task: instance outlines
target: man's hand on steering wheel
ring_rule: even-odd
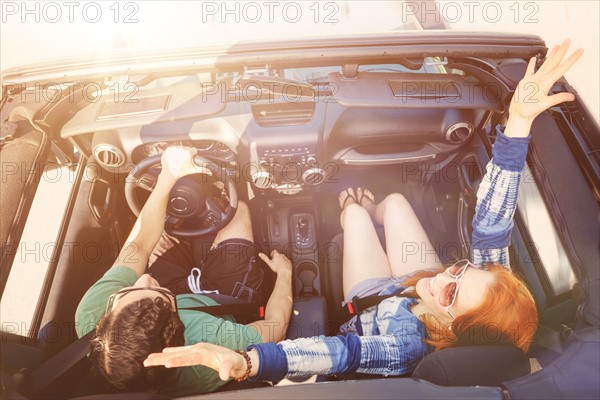
[[[164,229],[167,233],[177,236],[199,236],[216,233],[230,222],[237,210],[238,199],[235,184],[226,171],[220,168],[219,164],[197,154],[197,149],[180,147],[168,147],[163,154],[150,156],[140,161],[127,177],[124,189],[126,199],[132,211],[136,216],[140,214],[143,204],[136,192],[137,188],[152,192],[156,190],[167,190],[169,195],[167,203],[167,216]],[[221,181],[224,188],[216,193],[210,187],[216,181]],[[195,173],[208,175],[214,178],[210,180],[188,176]],[[160,173],[156,167],[161,164]]]
[[[184,176],[196,173],[206,172],[205,169],[196,165],[193,160],[197,152],[197,149],[186,147],[177,146],[173,147],[168,147],[163,153],[161,157],[162,170],[158,178],[174,185],[176,181]]]

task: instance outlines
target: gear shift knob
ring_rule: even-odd
[[[299,234],[302,238],[306,238],[308,236],[309,230],[309,221],[305,218],[300,218],[298,221],[297,225]]]

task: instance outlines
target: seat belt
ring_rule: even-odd
[[[25,395],[29,397],[38,393],[52,382],[58,378],[72,367],[89,353],[90,346],[90,342],[95,336],[95,329],[85,335],[69,345],[64,349],[37,367],[24,377],[25,381],[20,387],[25,389]]]
[[[26,396],[30,397],[38,393],[62,375],[87,355],[90,350],[90,342],[95,336],[95,329],[72,343],[27,374],[23,377],[24,381],[18,385],[23,391]],[[195,307],[185,308],[180,308],[180,310],[191,310],[204,312],[208,314],[216,316],[221,315],[242,315],[258,317],[257,319],[263,319],[265,314],[265,307],[251,303],[241,302],[239,303]],[[207,297],[222,299],[228,301],[222,296],[218,297],[209,294]]]
[[[258,317],[256,320],[265,318],[265,306],[258,305],[253,303],[243,303],[224,304],[209,306],[204,306],[180,308],[178,310],[191,310],[204,312],[213,316],[234,315],[232,316],[241,315],[254,317]]]
[[[377,305],[388,298],[401,296],[398,294],[390,294],[386,295],[374,295],[362,297],[354,296],[351,301],[345,304],[342,308],[342,313],[346,321],[356,315],[358,315],[367,308]]]

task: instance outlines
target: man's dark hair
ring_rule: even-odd
[[[159,297],[142,299],[126,306],[118,312],[110,312],[100,320],[96,328],[96,337],[91,344],[90,358],[93,372],[105,379],[110,385],[119,390],[145,390],[156,387],[172,371],[162,367],[144,367],[143,362],[149,354],[163,351],[164,347],[179,346],[184,345],[184,325],[170,303]]]

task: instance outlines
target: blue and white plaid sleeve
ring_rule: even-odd
[[[481,265],[488,263],[499,263],[510,269],[508,247],[513,226],[513,218],[516,208],[519,188],[521,177],[525,164],[530,136],[523,138],[510,138],[503,134],[504,127],[498,127],[496,140],[492,150],[493,158],[488,164],[486,173],[478,189],[476,210],[472,225],[473,229],[471,259],[474,264]]]
[[[258,351],[260,362],[257,376],[252,379],[262,381],[278,381],[284,378],[315,375],[341,374],[355,372],[388,375],[403,375],[412,371],[418,362],[425,354],[421,352],[415,356],[409,348],[426,349],[421,336],[384,335],[372,336],[360,336],[353,334],[344,336],[340,335],[331,337],[323,336],[284,341],[278,344],[268,343],[253,345],[248,348]],[[420,343],[411,343],[416,340]]]
[[[411,372],[422,358],[431,350],[423,340],[425,333],[423,324],[409,311],[409,301],[405,298],[386,299],[390,308],[397,309],[391,316],[385,308],[380,314],[385,321],[380,325],[381,335],[361,336],[353,334],[330,337],[322,336],[283,341],[278,344],[266,343],[248,346],[258,352],[260,361],[257,376],[251,380],[278,381],[284,378],[315,375],[342,374],[353,372],[387,375],[403,375]]]

